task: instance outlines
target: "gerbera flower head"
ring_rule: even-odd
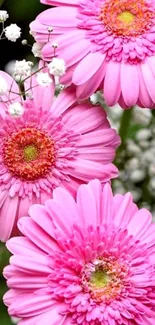
[[[29,212],[30,218],[26,217],[19,219],[19,227],[24,236],[8,240],[7,246],[13,254],[10,261],[10,265],[5,268],[4,273],[10,290],[4,297],[4,301],[11,316],[21,318],[20,325],[44,324],[48,325],[57,324],[67,325],[71,324],[92,325],[154,325],[155,317],[155,295],[154,291],[155,287],[155,224],[151,224],[151,214],[145,209],[138,210],[137,206],[132,201],[131,194],[113,196],[109,184],[105,185],[102,191],[101,183],[97,180],[93,180],[87,185],[81,185],[78,190],[76,201],[66,189],[58,188],[54,190],[53,199],[47,200],[44,206],[36,205],[31,206]]]
[[[0,106],[2,115],[0,119],[0,218],[1,225],[0,230],[0,238],[3,242],[8,239],[10,235],[13,235],[16,228],[16,223],[20,216],[27,214],[29,206],[33,203],[42,203],[47,199],[52,197],[53,189],[59,186],[66,187],[74,196],[80,183],[87,182],[96,176],[103,182],[117,176],[118,172],[116,167],[111,163],[114,158],[116,149],[120,142],[120,139],[115,130],[111,129],[104,111],[101,107],[92,105],[88,103],[77,104],[74,88],[70,88],[64,91],[54,100],[54,88],[52,83],[45,87],[38,86],[35,80],[30,80],[29,85],[25,84],[25,101],[18,94],[18,87],[11,77],[4,73],[1,73],[8,83],[8,91],[1,98]],[[16,105],[19,101],[20,105]]]
[[[43,3],[59,6],[59,7],[46,10],[37,17],[35,21],[30,24],[36,40],[44,42],[42,53],[44,60],[51,60],[54,54],[65,60],[68,69],[65,78],[68,76],[67,82],[73,82],[77,87],[77,96],[83,99],[88,97],[98,89],[103,90],[104,96],[108,105],[111,106],[118,102],[124,109],[137,104],[142,107],[153,107],[155,102],[155,40],[155,4],[154,0],[142,0],[138,1],[132,0],[76,0],[72,1],[60,0],[44,0]],[[51,42],[56,42],[58,47],[55,53],[52,49]],[[52,26],[52,33],[50,39],[47,30],[48,26]]]

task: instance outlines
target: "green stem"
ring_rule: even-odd
[[[131,120],[133,111],[133,107],[129,108],[131,109],[125,110],[124,110],[121,120],[119,131],[119,134],[121,138],[122,142],[122,144],[125,142],[128,134],[128,132],[130,125]]]
[[[121,144],[118,149],[117,152],[117,153],[115,161],[117,162],[118,158],[119,158],[120,154],[123,149],[125,145],[126,140],[127,138],[130,125],[132,117],[133,109],[133,107],[129,108],[131,109],[125,110],[124,110],[121,120],[120,124],[119,133],[121,140]]]

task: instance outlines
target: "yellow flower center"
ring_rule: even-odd
[[[134,21],[135,17],[132,13],[128,11],[125,11],[123,12],[118,15],[118,19],[123,23],[127,25],[132,23]]]
[[[35,160],[38,158],[38,151],[36,147],[34,146],[36,145],[31,144],[29,145],[27,145],[23,150],[24,160],[28,162]]]
[[[91,287],[99,288],[103,288],[107,283],[110,279],[106,271],[99,269],[96,270],[96,271],[92,273],[90,281],[90,284],[93,286]]]

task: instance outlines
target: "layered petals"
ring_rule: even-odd
[[[46,201],[44,207],[38,204],[31,206],[29,213],[30,217],[20,218],[19,226],[25,237],[11,238],[6,245],[13,255],[10,260],[10,265],[3,270],[10,290],[4,296],[4,302],[8,307],[8,311],[11,316],[20,318],[19,325],[31,325],[44,323],[47,325],[56,324],[68,325],[73,323],[86,325],[112,325],[124,324],[131,325],[153,325],[155,320],[155,253],[154,226],[151,214],[145,209],[138,210],[137,206],[133,203],[131,194],[119,195],[114,196],[109,184],[102,185],[98,180],[93,180],[88,185],[83,184],[78,189],[76,199],[72,197],[70,193],[60,187],[54,190],[52,199]]]
[[[107,105],[112,106],[118,103],[124,108],[128,108],[137,104],[143,107],[148,107],[153,108],[155,101],[154,91],[155,85],[155,72],[154,68],[155,54],[155,5],[153,0],[141,0],[137,8],[135,0],[119,0],[110,2],[109,0],[83,0],[85,1],[76,0],[67,2],[66,0],[42,0],[45,4],[57,6],[57,8],[49,9],[40,14],[30,26],[36,40],[43,42],[42,56],[44,60],[51,61],[55,54],[52,47],[52,42],[57,42],[58,46],[56,56],[65,60],[67,68],[66,76],[63,80],[67,85],[73,83],[77,86],[77,93],[78,98],[83,99],[87,98],[93,94],[96,90],[103,90],[104,97]],[[50,39],[47,30],[50,25],[53,29]]]
[[[85,102],[78,104],[75,93],[75,86],[72,86],[61,92],[57,98],[54,97],[54,87],[53,83],[46,87],[42,87],[38,85],[36,79],[31,77],[25,81],[25,88],[26,98],[22,99],[18,92],[18,87],[16,83],[12,81],[13,93],[16,89],[16,102],[18,102],[23,106],[24,112],[22,116],[15,118],[7,113],[10,104],[14,103],[15,99],[12,95],[12,89],[8,88],[7,101],[1,96],[3,107],[3,111],[0,117],[1,121],[0,132],[1,145],[0,152],[0,220],[1,224],[0,233],[0,238],[3,242],[17,233],[17,223],[22,215],[27,215],[28,210],[31,205],[37,203],[42,204],[48,199],[52,197],[53,191],[56,187],[61,186],[65,188],[75,195],[80,184],[87,182],[96,176],[100,179],[102,183],[109,181],[118,176],[118,170],[112,163],[115,156],[115,152],[120,143],[120,139],[115,130],[111,129],[106,114],[102,108],[98,106],[92,106],[89,102]],[[11,77],[6,77],[9,86],[11,84]]]

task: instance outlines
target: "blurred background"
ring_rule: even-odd
[[[119,178],[113,182],[113,188],[115,193],[121,193],[123,194],[128,191],[132,193],[134,200],[139,207],[147,207],[155,217],[155,112],[148,109],[140,109],[137,107],[131,110],[124,112],[118,105],[114,108],[106,108],[112,126],[118,130],[121,137],[123,139],[122,144],[118,150],[115,162],[120,171]],[[47,8],[46,6],[40,4],[38,0],[0,0],[0,10],[7,10],[10,17],[6,22],[6,26],[12,23],[15,23],[22,28],[22,38],[18,40],[15,43],[7,41],[1,41],[0,62],[0,69],[9,71],[15,60],[21,60],[24,58],[33,62],[34,58],[31,53],[31,48],[28,46],[23,46],[21,43],[22,39],[27,39],[29,44],[33,44],[34,40],[29,34],[29,24],[39,13]],[[0,276],[0,325],[11,325],[12,323],[2,302],[3,293],[7,290],[2,276]],[[3,267],[8,263],[9,254],[2,243],[0,246],[0,274],[2,274]],[[101,103],[105,109],[105,104],[101,95],[98,93],[95,101]]]

